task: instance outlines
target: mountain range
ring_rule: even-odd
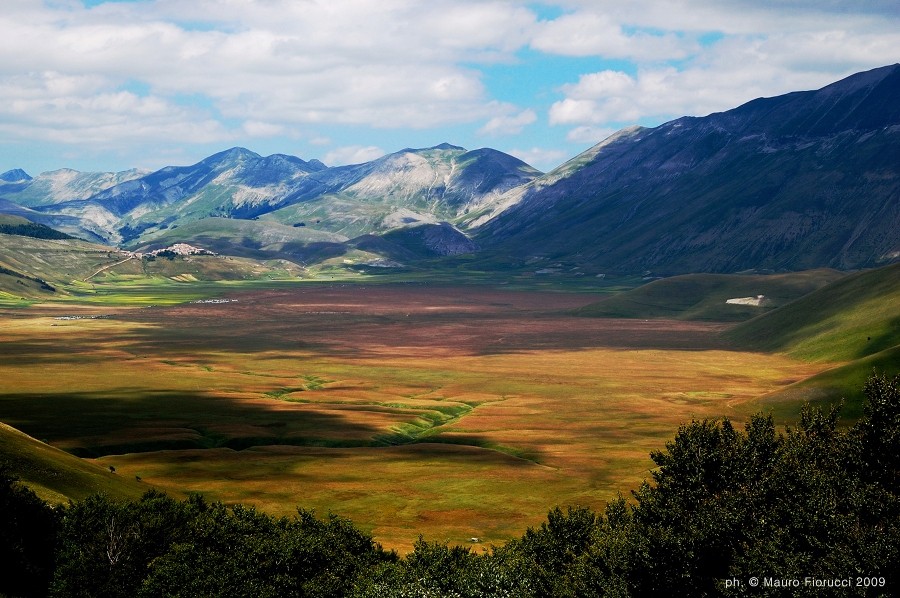
[[[734,109],[704,117],[683,117],[654,128],[632,127],[619,132],[546,174],[507,154],[487,148],[470,151],[447,143],[424,149],[406,149],[363,164],[336,167],[281,154],[266,157],[235,147],[190,166],[170,166],[154,172],[84,173],[64,169],[31,177],[19,168],[0,174],[0,213],[14,214],[85,239],[140,250],[186,241],[230,254],[305,262],[350,255],[384,267],[469,252],[487,268],[529,268],[546,262],[546,271],[646,273],[665,275],[692,272],[785,271],[824,267],[852,269],[886,264],[900,257],[900,65],[891,65],[849,77],[821,89],[757,99]]]

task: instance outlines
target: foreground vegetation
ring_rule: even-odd
[[[479,554],[465,548],[420,540],[404,559],[384,550],[347,520],[331,515],[322,519],[303,509],[291,518],[277,518],[240,505],[228,507],[194,496],[182,502],[152,491],[136,502],[117,502],[98,495],[54,509],[5,475],[0,482],[0,558],[14,574],[0,578],[0,592],[16,596],[552,596],[648,596],[777,595],[789,586],[791,595],[894,595],[900,570],[900,376],[873,375],[866,384],[864,416],[850,428],[839,427],[838,410],[805,409],[798,425],[779,434],[771,417],[756,414],[739,432],[728,419],[694,421],[681,427],[665,450],[653,452],[653,481],[632,492],[632,499],[611,501],[602,515],[582,506],[551,510],[545,522],[517,539]]]

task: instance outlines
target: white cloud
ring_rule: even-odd
[[[541,28],[530,44],[535,48],[546,52],[571,56],[602,56],[608,58],[629,58],[645,60],[686,58],[696,47],[696,42],[673,33],[651,33],[644,31],[626,33],[621,22],[615,22],[610,14],[583,11],[576,13],[564,15],[554,20],[543,23]]]
[[[639,67],[636,74],[607,70],[581,75],[577,81],[563,86],[559,90],[563,97],[552,104],[548,114],[551,124],[589,126],[633,123],[644,120],[662,121],[684,115],[700,116],[734,107],[758,97],[772,96],[799,90],[816,89],[855,72],[890,63],[894,48],[900,48],[900,32],[873,33],[824,30],[792,35],[781,34],[725,37],[701,50],[687,63],[678,67],[650,63]]]
[[[251,137],[259,137],[263,138],[268,137],[272,137],[284,134],[286,131],[284,126],[276,124],[260,121],[249,120],[244,122],[242,126],[244,132]]]
[[[545,172],[550,170],[561,164],[570,157],[566,152],[557,149],[533,147],[528,149],[524,149],[514,148],[505,152]]]
[[[564,11],[558,17],[539,20],[530,4],[520,0],[385,0],[377,3],[370,0],[151,0],[105,3],[87,10],[79,0],[7,0],[0,15],[0,128],[7,144],[46,141],[96,147],[138,145],[154,140],[173,146],[287,136],[300,129],[313,146],[316,138],[345,138],[328,126],[428,129],[463,125],[480,135],[519,135],[542,127],[537,111],[549,105],[548,120],[572,144],[622,125],[726,109],[758,96],[819,87],[850,73],[900,60],[900,7],[895,0],[869,0],[851,3],[839,0],[638,0],[614,3],[591,0],[562,0],[546,3]],[[510,91],[495,89],[503,64],[529,60],[535,54],[551,55],[569,65],[598,64],[592,70],[574,74],[568,84],[551,90],[536,67],[535,81],[515,84]]]
[[[489,120],[478,132],[478,134],[496,136],[519,134],[527,125],[534,123],[537,119],[537,115],[534,110],[528,109],[515,114],[497,116]]]
[[[536,20],[531,10],[508,1],[440,0],[424,5],[413,0],[393,0],[377,3],[360,0],[340,0],[318,3],[272,0],[253,2],[243,0],[160,0],[135,3],[108,3],[86,10],[77,2],[38,7],[32,2],[15,2],[0,15],[0,85],[13,95],[0,95],[0,123],[13,120],[11,110],[4,108],[17,95],[11,80],[26,74],[50,77],[55,85],[44,85],[33,111],[18,111],[15,118],[32,136],[59,139],[55,131],[42,129],[38,108],[52,106],[61,120],[69,113],[74,120],[119,98],[122,102],[114,111],[138,120],[152,105],[165,105],[173,117],[215,119],[227,118],[245,122],[233,134],[276,135],[294,123],[352,124],[373,127],[434,127],[450,123],[475,122],[503,115],[489,96],[476,69],[461,64],[511,59],[512,53],[526,44]],[[172,141],[193,142],[187,121],[182,134],[173,136]],[[186,97],[194,109],[182,108]],[[7,131],[18,130],[8,122]],[[96,114],[101,122],[109,116]]]
[[[375,146],[365,146],[353,145],[337,148],[327,153],[323,159],[324,163],[330,166],[334,166],[354,164],[359,164],[377,159],[387,154],[382,148]]]
[[[566,137],[568,141],[576,143],[584,143],[594,145],[602,141],[617,131],[616,129],[607,127],[580,126],[572,129],[568,132]]]

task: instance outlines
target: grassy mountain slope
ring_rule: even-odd
[[[891,375],[900,371],[900,263],[891,266],[849,275],[790,304],[737,326],[726,333],[726,337],[739,346],[749,349],[783,352],[803,360],[842,363],[836,367],[762,398],[757,405],[765,409],[772,409],[777,415],[796,416],[802,403],[833,404],[845,399],[845,416],[860,417],[863,398],[861,391],[862,384],[873,369]]]
[[[345,250],[342,244],[348,239],[344,236],[310,228],[286,226],[269,221],[244,220],[225,218],[207,218],[169,229],[154,237],[151,242],[140,245],[141,250],[161,248],[179,242],[195,245],[218,253],[264,260],[280,258],[303,262],[322,256],[341,255]]]
[[[788,303],[841,278],[844,274],[834,270],[823,269],[789,274],[767,275],[690,274],[658,280],[632,290],[611,296],[575,311],[579,315],[597,317],[647,318],[672,318],[686,320],[740,321],[752,318]],[[768,300],[766,305],[759,307],[725,303],[730,298],[753,297],[764,294]]]
[[[73,237],[42,224],[32,222],[25,218],[20,216],[4,214],[0,214],[0,233],[4,234],[46,239],[68,239]]]
[[[73,239],[58,240],[52,239],[41,239],[16,235],[0,234],[0,299],[47,296],[60,293],[60,286],[86,278],[99,269],[123,260],[123,254],[111,248]],[[41,281],[53,288],[41,286]]]
[[[890,266],[849,275],[792,303],[763,316],[739,325],[726,334],[729,338],[743,347],[760,350],[785,352],[797,358],[813,361],[846,361],[866,357],[900,344],[900,263]]]
[[[137,498],[151,487],[134,479],[118,475],[94,463],[84,460],[37,440],[6,424],[0,422],[0,462],[8,467],[8,471],[32,489],[43,499],[52,503],[63,503],[70,499],[77,500],[101,492],[115,498]]]
[[[345,194],[326,195],[307,201],[290,205],[260,217],[264,221],[274,221],[282,224],[330,232],[352,238],[366,234],[381,232],[400,226],[419,222],[438,223],[438,218],[424,211],[415,211],[406,207],[399,207],[389,198],[380,199],[355,197]]]

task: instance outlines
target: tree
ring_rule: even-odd
[[[5,467],[0,467],[0,560],[6,573],[0,576],[0,595],[19,596],[42,596],[46,595],[54,567],[54,551],[59,520],[57,511],[50,507],[30,489],[18,483]]]

